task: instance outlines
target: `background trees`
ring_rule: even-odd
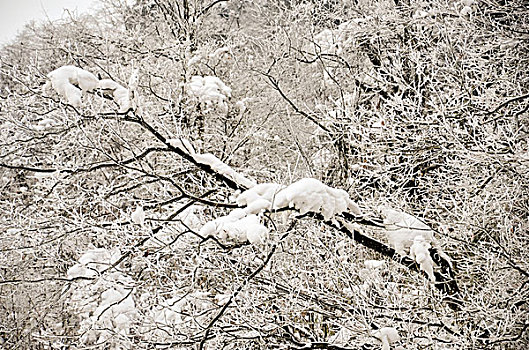
[[[167,346],[186,348],[380,348],[376,330],[388,326],[397,328],[404,348],[519,348],[527,343],[527,171],[527,24],[525,3],[475,2],[428,3],[402,2],[219,1],[158,1],[116,6],[109,2],[104,10],[92,16],[29,29],[1,54],[2,271],[1,334],[5,347],[77,347],[90,346],[128,348]],[[233,198],[244,187],[189,156],[170,140],[188,139],[197,153],[211,153],[251,180],[288,185],[303,177],[315,177],[330,186],[344,189],[361,205],[366,217],[344,214],[333,226],[316,215],[282,212],[263,215],[271,237],[262,245],[208,238],[198,233],[205,223],[236,208]],[[419,217],[432,228],[442,248],[452,259],[459,294],[448,295],[431,285],[426,277],[383,255],[390,247],[356,243],[363,235],[387,243],[379,206],[389,206]],[[84,94],[81,107],[68,106],[53,90],[43,89],[48,72],[69,63],[130,88],[132,75],[138,70],[137,106],[122,114],[107,90]],[[216,76],[231,90],[212,100],[190,88],[194,76]],[[139,205],[145,212],[145,222],[135,223],[130,216]],[[385,260],[379,268],[365,260]]]

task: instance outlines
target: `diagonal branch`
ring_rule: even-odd
[[[398,262],[411,270],[419,272],[421,271],[415,261],[407,257],[398,255],[393,248],[360,232],[348,229],[344,224],[338,225],[329,221],[325,221],[322,215],[310,212],[309,216],[326,224],[343,233],[347,236],[369,249],[379,253],[393,260]],[[453,271],[447,262],[432,248],[431,252],[432,258],[441,268],[443,273],[435,272],[435,287],[440,290],[448,294],[447,301],[450,307],[457,310],[461,304],[458,285],[454,278]],[[230,178],[222,174],[217,172],[209,166],[198,162],[189,154],[178,148],[172,146],[165,137],[143,119],[139,118],[128,118],[127,121],[135,122],[143,127],[174,152],[180,155],[207,173],[224,182],[234,190],[245,190],[245,187],[237,183]],[[345,222],[358,223],[369,226],[378,227],[383,227],[381,224],[369,219],[363,218],[359,219],[350,213],[344,213],[343,215]]]

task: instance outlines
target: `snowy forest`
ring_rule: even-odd
[[[30,24],[0,51],[0,349],[327,349],[338,350],[529,349],[529,4],[524,0],[128,0],[101,0],[101,7],[88,15],[71,14],[60,20]]]

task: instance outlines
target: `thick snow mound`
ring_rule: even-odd
[[[93,74],[83,69],[73,66],[63,66],[51,72],[47,75],[50,80],[52,88],[70,104],[78,108],[81,104],[82,91],[91,91],[98,89],[109,91],[112,95],[114,100],[119,106],[119,112],[126,112],[131,106],[131,90],[125,88],[111,79],[104,79],[100,80]],[[134,89],[137,84],[138,76],[138,71],[134,70],[130,80],[131,89]]]
[[[383,222],[386,228],[389,242],[400,255],[406,255],[407,251],[413,243],[415,237],[420,235],[424,238],[425,242],[430,243],[434,241],[433,232],[430,227],[415,217],[404,212],[387,207],[380,207],[379,210],[384,220]]]
[[[379,210],[383,218],[389,243],[393,246],[397,253],[401,255],[406,255],[408,251],[411,258],[415,260],[419,266],[421,270],[425,271],[431,281],[435,281],[433,270],[434,263],[428,250],[433,246],[439,255],[448,265],[452,265],[450,257],[443,251],[433,236],[433,230],[427,225],[412,215],[387,207],[380,207]]]
[[[125,112],[129,109],[131,105],[130,100],[130,91],[121,85],[114,81],[110,79],[101,79],[98,86],[101,90],[106,90],[112,92],[113,99],[119,106],[119,112]]]
[[[99,82],[96,76],[89,72],[78,67],[72,66],[63,66],[51,72],[47,75],[51,82],[51,84],[56,93],[66,99],[68,103],[76,107],[81,106],[81,89],[84,91],[91,91],[97,88]]]
[[[380,329],[374,334],[382,343],[382,350],[390,350],[390,345],[396,342],[398,342],[401,338],[399,335],[397,330],[393,327],[384,327]]]
[[[110,251],[103,248],[97,248],[86,251],[79,259],[79,262],[66,271],[68,278],[85,277],[94,277],[98,275],[98,273],[106,269],[115,261],[119,258],[120,254],[119,250]]]
[[[227,86],[218,77],[212,76],[193,76],[190,82],[186,85],[186,89],[189,95],[196,97],[201,103],[203,103],[207,110],[216,106],[218,106],[223,111],[227,110],[226,100],[231,96],[232,89]]]
[[[292,207],[296,209],[302,214],[309,212],[321,213],[324,217],[326,221],[337,215],[349,210],[357,215],[361,215],[362,213],[358,205],[351,200],[348,193],[343,190],[334,188],[327,186],[316,179],[310,178],[304,178],[290,185],[276,194],[274,204],[274,208],[279,209],[279,208]]]
[[[267,228],[261,224],[258,215],[246,215],[245,211],[241,209],[234,209],[229,215],[218,218],[205,224],[199,232],[203,237],[213,236],[224,242],[231,241],[239,243],[243,243],[247,241],[253,244],[260,244],[264,243],[269,232]]]
[[[431,247],[430,243],[426,242],[422,235],[419,235],[414,238],[413,243],[410,248],[410,254],[411,258],[415,260],[419,265],[420,269],[426,273],[429,277],[430,281],[435,282],[435,277],[433,267],[434,262],[431,257],[429,252],[429,248]]]
[[[273,183],[263,183],[257,185],[242,193],[236,198],[236,203],[241,206],[248,206],[248,208],[254,206],[259,206],[263,209],[271,209],[271,205],[275,200],[275,198],[278,192],[285,188],[285,186],[279,184]]]
[[[81,68],[67,65],[60,67],[53,71],[48,74],[48,78],[52,81],[52,84],[59,84],[68,83],[78,85],[81,90],[86,91],[91,91],[95,90],[98,86],[99,81],[95,75]]]

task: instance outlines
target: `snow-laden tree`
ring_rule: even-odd
[[[426,3],[409,1],[139,1],[108,2],[98,14],[30,27],[2,51],[0,65],[1,209],[0,342],[7,348],[191,348],[400,349],[521,348],[528,344],[527,298],[528,294],[528,101],[527,22],[522,1],[509,3],[462,1]]]

